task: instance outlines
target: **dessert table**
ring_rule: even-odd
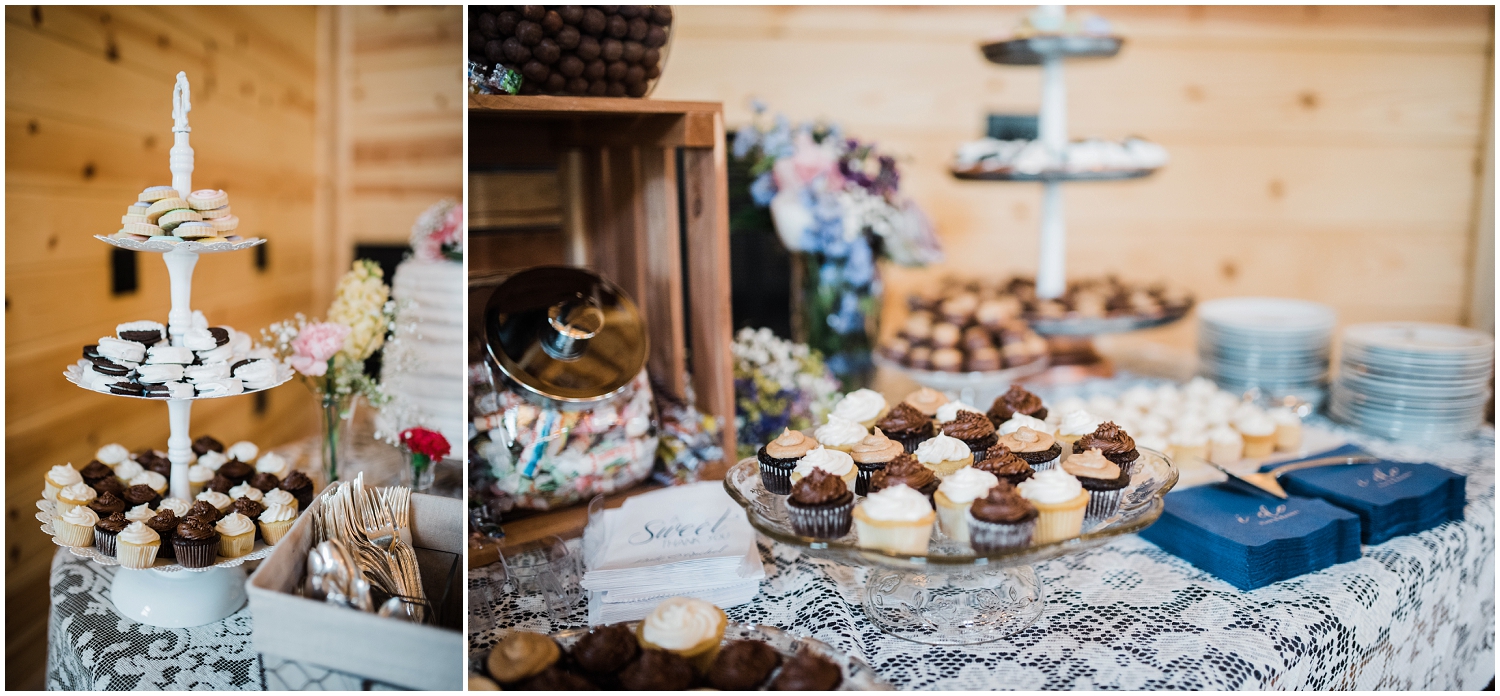
[[[116,612],[108,596],[116,567],[91,563],[60,547],[53,559],[50,582],[51,610],[49,619],[47,681],[48,690],[139,690],[162,689],[262,690],[364,690],[383,685],[304,662],[261,657],[251,639],[252,616],[248,605],[219,622],[185,629],[156,628],[125,619]],[[351,429],[353,451],[342,477],[351,478],[363,472],[367,484],[374,486],[399,485],[404,456],[398,449],[373,439],[369,408],[358,411]],[[453,459],[436,464],[434,486],[427,493],[455,498],[463,496],[462,465]],[[291,462],[293,467],[309,472],[317,467],[318,435],[273,449]]]
[[[809,558],[790,547],[760,539],[767,575],[754,602],[726,610],[731,620],[769,625],[806,634],[862,659],[898,689],[978,690],[983,689],[1482,689],[1494,677],[1495,605],[1495,431],[1487,426],[1471,440],[1419,448],[1367,437],[1318,417],[1309,423],[1337,432],[1379,456],[1438,464],[1468,477],[1465,520],[1365,548],[1361,559],[1245,593],[1132,534],[1100,547],[1035,565],[1045,587],[1046,612],[1035,624],[1010,638],[982,646],[932,648],[885,635],[865,618],[861,603],[865,570]],[[480,569],[470,573],[471,626],[481,625],[472,612],[490,610],[497,628],[470,635],[471,662],[485,653],[503,627],[548,632],[586,625],[583,606],[556,623],[549,619],[540,597],[517,595],[489,585],[488,573]]]

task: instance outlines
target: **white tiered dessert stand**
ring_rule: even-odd
[[[198,569],[189,569],[159,557],[152,569],[118,569],[111,586],[111,600],[121,616],[149,625],[173,629],[214,623],[234,613],[246,603],[244,563],[265,558],[273,548],[258,540],[252,553]],[[171,303],[168,327],[169,343],[180,346],[192,320],[191,299],[192,275],[200,254],[247,249],[266,242],[261,238],[251,238],[204,244],[195,242],[141,241],[98,235],[101,240],[119,248],[160,253],[169,271]],[[188,470],[195,458],[191,447],[190,418],[192,403],[202,396],[191,399],[164,399],[129,396],[167,401],[169,416],[168,458],[172,464],[168,496],[191,501]],[[188,113],[191,109],[189,86],[185,72],[178,72],[173,93],[174,144],[169,153],[172,185],[184,200],[192,190],[191,180],[195,155],[189,143]],[[116,559],[102,555],[94,547],[70,548],[73,554],[104,565],[119,565]],[[44,500],[38,503],[43,530],[51,535],[53,502]],[[87,389],[77,365],[64,372],[69,381]],[[286,369],[270,388],[282,385],[294,375]]]

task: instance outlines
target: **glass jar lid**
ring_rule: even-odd
[[[514,274],[494,290],[485,308],[486,348],[491,358],[506,375],[533,393],[561,401],[582,402],[605,399],[626,386],[644,367],[648,353],[648,339],[639,312],[629,297],[618,287],[588,270],[570,267],[537,267]]]

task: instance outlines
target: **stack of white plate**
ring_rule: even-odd
[[[1344,329],[1339,375],[1332,389],[1329,412],[1333,417],[1367,432],[1389,438],[1428,441],[1466,436],[1480,426],[1490,394],[1490,380],[1494,357],[1494,338],[1486,333],[1455,326],[1410,322],[1355,324]]]
[[[1280,298],[1245,297],[1214,300],[1199,304],[1199,342],[1200,372],[1227,391],[1243,393],[1256,389],[1277,401],[1290,395],[1318,407],[1325,398],[1332,336],[1337,317],[1331,307],[1308,301]]]

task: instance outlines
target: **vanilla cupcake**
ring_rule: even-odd
[[[133,569],[144,569],[152,566],[160,549],[161,542],[159,534],[143,522],[132,522],[126,529],[118,534],[115,539],[116,552],[115,557],[123,567]]]
[[[186,516],[191,506],[190,502],[176,498],[165,498],[157,505],[157,511],[171,510],[175,516],[181,518]]]
[[[204,466],[216,471],[224,464],[228,462],[229,458],[220,451],[209,450],[198,456],[197,463],[199,465]]]
[[[909,395],[902,401],[929,418],[935,417],[940,407],[949,402],[949,399],[940,392],[927,387],[923,387]]]
[[[905,452],[905,448],[901,443],[887,437],[878,428],[851,449],[850,454],[858,470],[858,474],[853,492],[858,495],[867,495],[870,477],[877,472],[884,469],[895,457]]]
[[[848,452],[868,434],[868,430],[857,422],[830,414],[826,422],[814,430],[814,437],[820,445],[826,448]]]
[[[637,636],[642,646],[674,653],[689,662],[701,673],[707,672],[717,656],[727,627],[727,617],[721,609],[706,601],[685,597],[673,597],[660,603],[637,626]]]
[[[98,449],[95,456],[95,460],[112,468],[112,469],[130,458],[130,453],[127,448],[117,443],[110,443]]]
[[[858,476],[858,470],[851,455],[843,451],[819,447],[812,450],[797,463],[789,477],[791,483],[795,484],[812,470],[816,468],[843,479],[848,489],[853,490]]]
[[[237,512],[226,515],[215,524],[215,530],[219,535],[218,555],[228,558],[236,558],[250,553],[254,549],[255,525],[248,518]]]
[[[200,463],[189,467],[188,472],[189,489],[190,495],[195,497],[204,490],[205,486],[213,479],[216,474],[216,470]]]
[[[1257,411],[1242,413],[1236,420],[1233,427],[1240,432],[1244,440],[1243,457],[1248,458],[1259,458],[1268,456],[1273,453],[1276,443],[1277,423],[1263,411]]]
[[[291,505],[280,503],[268,506],[258,518],[259,527],[267,545],[273,546],[281,540],[294,524],[298,513],[295,508],[295,499]]]
[[[143,471],[127,481],[127,485],[145,485],[160,495],[165,495],[168,489],[168,482],[166,477],[154,471]]]
[[[950,475],[943,480],[933,498],[940,529],[950,538],[963,543],[969,543],[969,537],[967,520],[969,508],[975,500],[985,496],[999,481],[995,474],[973,467],[966,467]]]
[[[946,423],[955,419],[959,411],[971,411],[977,413],[984,414],[980,410],[961,401],[948,401],[937,408],[934,415],[934,420],[939,424]]]
[[[904,554],[926,554],[936,513],[924,494],[900,484],[871,493],[854,509],[853,518],[860,547]]]
[[[1288,452],[1295,452],[1300,448],[1302,439],[1302,420],[1291,408],[1279,407],[1270,410],[1268,414],[1275,424],[1275,447],[1277,451]]]
[[[83,482],[82,477],[70,463],[53,466],[44,477],[44,488],[43,497],[47,500],[56,501],[59,490]]]
[[[290,470],[289,463],[284,457],[273,452],[267,452],[259,457],[256,461],[255,466],[256,471],[260,473],[268,473],[274,475],[279,479],[284,478]]]
[[[264,493],[263,499],[260,501],[268,507],[279,504],[289,506],[294,512],[298,510],[300,506],[295,496],[289,492],[285,490],[278,488]]]
[[[80,479],[79,481],[62,488],[56,493],[54,517],[61,517],[73,508],[83,506],[85,507],[97,497],[96,492]]]
[[[199,494],[195,499],[207,502],[215,507],[219,513],[224,514],[232,505],[233,499],[226,495],[210,489]]]
[[[1061,461],[1065,463],[1072,450],[1073,444],[1083,436],[1093,432],[1103,421],[1084,410],[1080,409],[1067,412],[1058,423],[1056,430],[1056,438],[1062,449]]]
[[[1168,437],[1170,455],[1173,459],[1182,462],[1201,460],[1207,460],[1209,436],[1202,430],[1177,430]]]
[[[1227,465],[1236,463],[1243,458],[1244,444],[1243,438],[1238,431],[1227,425],[1221,425],[1212,429],[1209,433],[1209,462],[1220,465]],[[1148,446],[1143,441],[1141,446]]]
[[[98,523],[99,517],[91,508],[84,506],[75,506],[66,513],[53,521],[52,525],[56,540],[63,545],[71,547],[87,547],[92,546],[94,537],[94,526]]]
[[[859,389],[844,396],[832,409],[831,415],[857,422],[866,429],[871,428],[874,424],[887,410],[887,403],[884,397],[877,392],[869,389]]]
[[[246,498],[258,502],[263,502],[264,493],[247,482],[234,487],[229,490],[228,495],[232,500],[237,500],[242,498]]]
[[[243,463],[249,463],[255,461],[259,454],[258,446],[251,442],[247,441],[239,441],[230,446],[225,452],[226,456],[230,459],[239,461]]]
[[[1038,515],[1032,543],[1042,544],[1073,538],[1080,535],[1090,495],[1076,478],[1058,467],[1037,472],[1035,476],[1017,486],[1022,496],[1036,508]]]
[[[122,484],[129,485],[129,481],[140,475],[145,469],[137,462],[131,459],[127,459],[114,466],[114,475],[120,480]]]
[[[148,504],[141,504],[132,508],[128,511],[124,513],[127,520],[131,522],[146,522],[156,515],[156,511]]]
[[[972,464],[974,460],[973,451],[961,440],[941,433],[921,443],[915,453],[917,461],[941,478]]]

